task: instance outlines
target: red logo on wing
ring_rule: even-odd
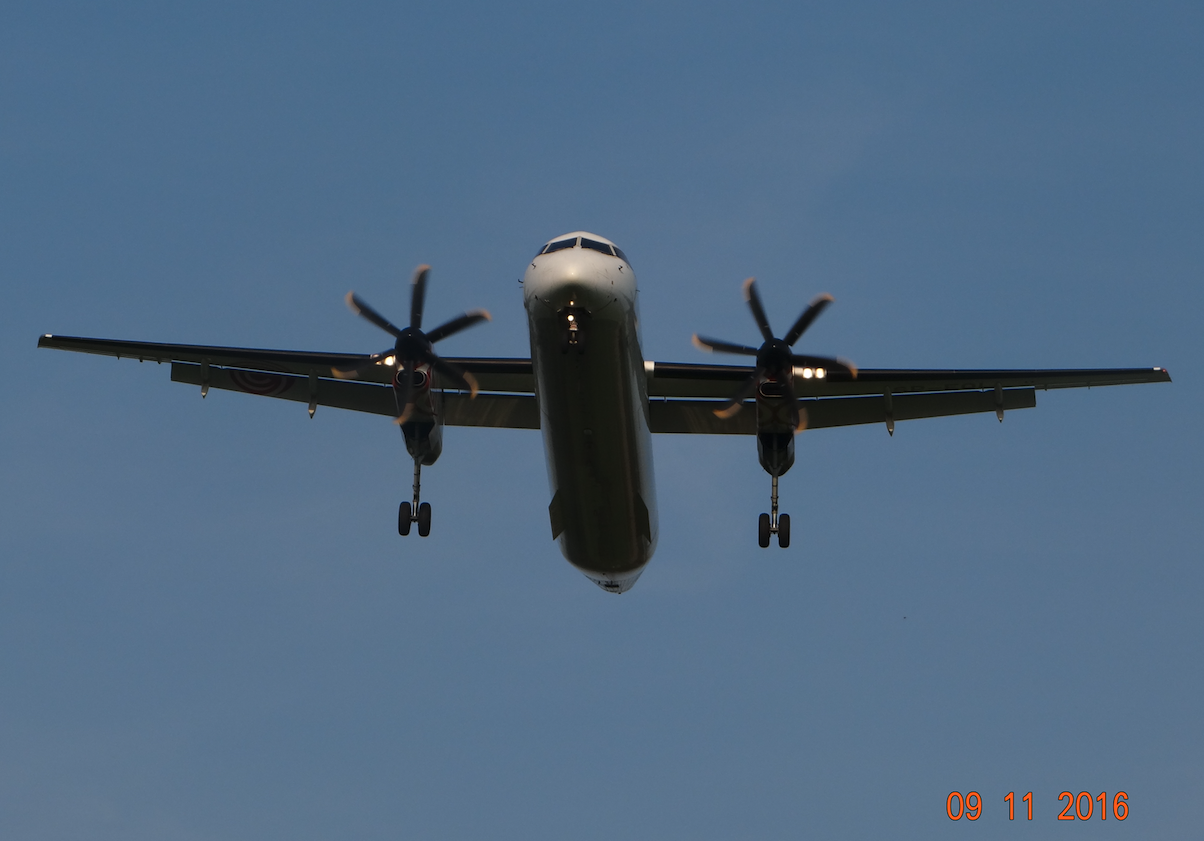
[[[277,396],[289,390],[293,383],[291,378],[273,374],[238,370],[229,370],[230,379],[237,388],[245,392],[263,396]]]

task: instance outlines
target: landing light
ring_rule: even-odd
[[[825,378],[826,374],[826,370],[823,368],[817,368],[815,372],[816,377],[821,379]]]
[[[394,356],[390,355],[382,360],[383,364],[387,366],[391,367],[395,364],[396,360]]]
[[[808,379],[812,378],[813,374],[813,370],[810,368],[804,368],[802,372],[803,379]]]
[[[575,319],[574,315],[571,314],[567,316],[567,320],[572,323]]]

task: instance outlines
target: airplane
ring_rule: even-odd
[[[755,435],[760,464],[771,478],[770,510],[758,516],[758,544],[766,549],[775,535],[781,549],[790,545],[790,517],[779,511],[778,483],[795,461],[795,437],[801,430],[881,422],[892,436],[896,421],[992,411],[1001,422],[1007,411],[1036,406],[1035,390],[1171,381],[1164,368],[1008,370],[859,369],[848,360],[795,352],[794,346],[833,299],[829,294],[815,297],[780,339],[774,334],[753,278],[744,281],[743,294],[763,341],[755,347],[694,335],[694,345],[706,351],[747,356],[753,365],[667,363],[645,360],[641,349],[635,273],[625,253],[608,238],[579,230],[549,240],[531,260],[521,281],[530,337],[530,358],[443,358],[433,345],[491,317],[485,310],[470,310],[428,331],[422,328],[430,266],[419,266],[412,279],[409,326],[397,327],[352,291],[345,298],[350,309],[393,337],[392,346],[374,354],[324,353],[155,343],[43,335],[37,346],[171,364],[171,381],[199,386],[202,398],[215,388],[305,403],[311,419],[319,405],[392,417],[414,462],[412,499],[399,503],[398,533],[430,535],[431,507],[420,495],[421,468],[435,463],[442,451],[444,425],[540,429],[544,442],[550,486],[549,527],[565,559],[606,592],[628,592],[645,569],[657,546],[658,523],[651,448],[652,433]]]

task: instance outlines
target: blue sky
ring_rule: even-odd
[[[963,837],[943,809],[950,790],[982,792],[981,838],[1061,838],[1059,791],[1129,792],[1131,817],[1090,827],[1096,837],[1198,838],[1204,782],[1201,445],[1204,15],[1197,3],[1003,4],[605,4],[8,4],[0,14],[0,340],[7,360],[0,436],[0,835],[26,839]],[[518,276],[542,241],[581,227],[616,240],[639,275],[646,357],[699,362],[690,333],[756,340],[738,285],[753,274],[780,330],[821,290],[837,298],[802,344],[871,367],[1168,367],[1174,384],[1040,394],[1035,411],[936,420],[806,433],[781,491],[795,531],[789,551],[757,549],[754,526],[770,490],[751,441],[663,437],[654,442],[662,530],[656,558],[631,594],[605,595],[563,561],[547,530],[547,483],[539,435],[521,431],[449,429],[441,462],[423,474],[433,536],[400,540],[392,524],[411,477],[401,438],[386,420],[218,392],[203,401],[160,367],[34,349],[39,333],[336,351],[379,351],[382,337],[342,305],[348,288],[401,319],[414,265],[431,263],[430,322],[482,305],[495,319],[440,346],[446,355],[527,355]],[[1003,796],[1032,790],[1035,820],[1008,824]]]

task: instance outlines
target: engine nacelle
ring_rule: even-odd
[[[441,408],[441,393],[432,390],[430,366],[420,365],[412,369],[398,369],[393,384],[395,395],[398,399],[398,409],[399,415],[404,409],[401,390],[398,386],[398,378],[407,376],[411,377],[411,394],[414,404],[414,408],[409,418],[400,425],[408,453],[417,461],[426,466],[433,464],[441,456],[443,427]]]
[[[795,460],[794,435],[799,426],[799,407],[791,395],[789,385],[790,371],[785,371],[778,378],[768,377],[759,383],[756,393],[757,433],[758,455],[761,466],[773,477],[781,476],[791,468]]]

